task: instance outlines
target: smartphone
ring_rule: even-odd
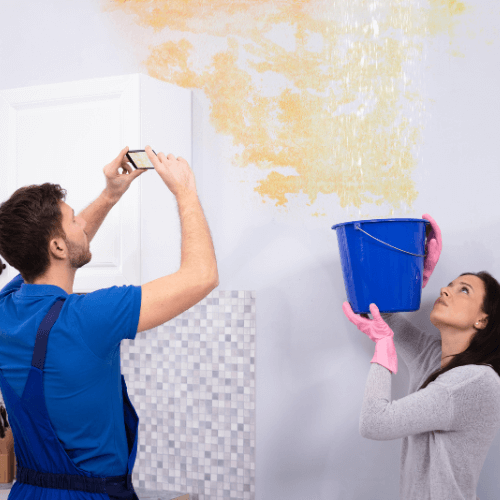
[[[128,160],[136,169],[154,169],[154,167],[149,159],[145,150],[133,150],[126,153]],[[153,149],[153,153],[156,154]]]

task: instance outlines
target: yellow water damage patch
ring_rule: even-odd
[[[430,0],[427,8],[417,7],[415,1],[388,0],[383,3],[365,0],[332,3],[329,11],[326,2],[278,0],[110,0],[108,9],[120,9],[135,16],[139,24],[160,33],[163,29],[206,36],[197,43],[195,37],[162,43],[152,47],[146,63],[149,75],[187,88],[201,88],[211,103],[210,120],[218,133],[231,136],[235,146],[243,147],[241,154],[235,156],[233,164],[243,167],[254,165],[269,172],[254,189],[264,200],[271,199],[278,206],[287,206],[287,195],[305,193],[312,205],[320,193],[338,195],[341,207],[359,207],[364,203],[387,204],[394,209],[412,205],[418,194],[411,176],[416,166],[414,151],[421,137],[423,104],[419,87],[414,84],[408,68],[420,62],[423,37],[439,32],[451,33],[456,19],[466,11],[465,3],[454,0]],[[194,70],[194,62],[207,36],[225,40],[227,48],[214,54],[202,70]],[[271,169],[290,166],[296,174],[285,175]],[[292,44],[284,44],[285,34]]]
[[[458,17],[462,15],[469,9],[464,2],[453,0],[428,0],[431,7],[428,17],[428,23],[429,33],[433,35],[444,32],[453,37],[454,32],[454,28],[459,21]]]

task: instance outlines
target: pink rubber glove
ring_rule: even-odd
[[[424,260],[424,266],[422,288],[425,287],[439,259],[442,248],[442,243],[441,232],[439,227],[432,217],[427,214],[425,214],[421,217],[430,221],[431,225],[431,231],[427,239],[425,248],[426,256]]]
[[[361,331],[369,336],[371,340],[376,341],[375,353],[371,361],[379,364],[385,367],[393,373],[397,373],[398,367],[398,363],[396,351],[393,339],[394,334],[392,330],[383,319],[380,314],[378,308],[374,303],[370,304],[370,311],[374,319],[372,320],[362,317],[354,313],[349,303],[345,301],[342,307],[344,312],[349,320]]]

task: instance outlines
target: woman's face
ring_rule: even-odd
[[[485,293],[485,289],[483,281],[479,277],[472,275],[465,275],[457,278],[450,283],[447,287],[441,288],[440,296],[437,300],[430,315],[430,319],[433,325],[439,329],[441,325],[453,327],[459,330],[466,330],[473,327],[478,328],[483,328],[487,325],[484,319],[488,317],[482,312],[481,308]]]

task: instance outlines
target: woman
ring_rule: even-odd
[[[366,386],[360,421],[360,432],[363,437],[378,440],[403,438],[400,477],[400,499],[405,500],[452,500],[456,499],[477,500],[476,489],[480,473],[490,446],[500,426],[500,285],[488,272],[462,274],[441,290],[430,316],[431,323],[440,330],[441,340],[421,332],[400,315],[390,314],[381,315],[375,304],[369,305],[373,320],[355,314],[348,303],[344,302],[343,309],[349,320],[377,343]],[[425,286],[439,258],[441,250],[441,233],[435,221],[427,214],[422,217],[430,221],[432,229],[427,241],[423,286]],[[391,402],[391,373],[397,373],[396,347],[410,373],[409,396]]]

